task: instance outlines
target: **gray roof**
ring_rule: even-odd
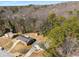
[[[30,37],[26,37],[22,35],[18,35],[20,36],[16,37],[17,40],[19,40],[23,41],[27,43],[27,45],[30,45],[36,41],[37,40]]]

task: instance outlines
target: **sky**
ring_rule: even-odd
[[[0,6],[23,6],[32,4],[37,5],[43,5],[52,4],[61,3],[65,1],[0,1]]]

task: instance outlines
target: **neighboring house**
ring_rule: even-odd
[[[9,32],[4,35],[4,36],[8,38],[12,38],[14,35],[14,33],[10,32]]]
[[[25,57],[29,57],[30,56],[35,52],[42,51],[43,51],[45,50],[40,47],[38,42],[36,40],[36,42],[32,44],[32,48],[25,54]],[[39,53],[40,53],[41,52],[39,52]]]

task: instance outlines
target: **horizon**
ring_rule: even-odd
[[[0,6],[26,6],[31,4],[34,5],[47,5],[60,3],[67,2],[65,1],[0,1]]]

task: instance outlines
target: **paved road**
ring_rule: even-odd
[[[3,50],[0,49],[0,57],[14,57],[10,54],[6,52],[8,51]]]

